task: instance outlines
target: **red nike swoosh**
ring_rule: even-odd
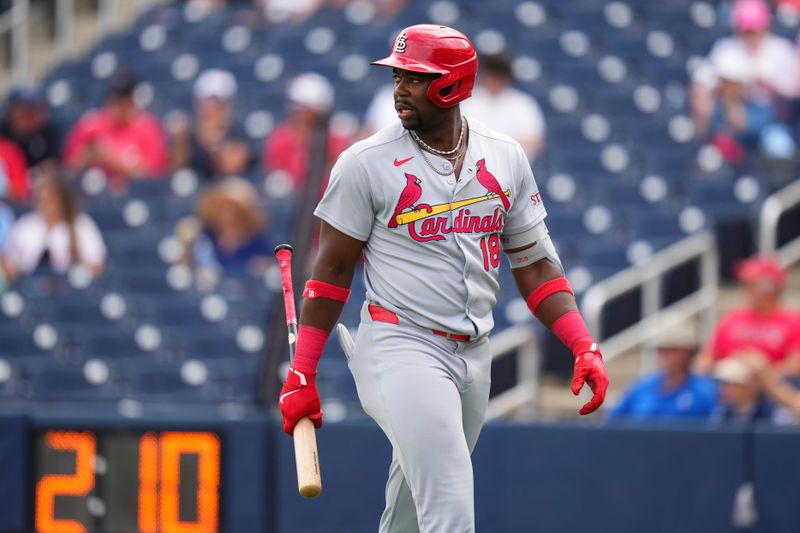
[[[411,157],[401,160],[399,160],[395,158],[394,161],[394,166],[396,167],[400,166],[414,158],[414,156],[411,156]]]

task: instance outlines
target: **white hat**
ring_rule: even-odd
[[[287,90],[287,96],[290,103],[296,106],[304,107],[312,109],[320,113],[327,113],[332,109],[334,100],[334,88],[330,82],[322,75],[315,73],[304,73],[297,76],[290,81]]]
[[[719,362],[714,366],[713,373],[713,377],[722,382],[744,385],[751,383],[754,376],[754,372],[752,368],[738,357],[729,357]]]
[[[195,99],[218,98],[224,100],[230,100],[237,94],[237,83],[235,78],[230,72],[219,69],[210,69],[203,72],[194,83],[193,92]]]
[[[654,338],[656,346],[663,349],[672,348],[682,348],[691,350],[695,350],[698,345],[698,339],[697,328],[694,323],[681,323],[681,324],[666,328],[661,328],[655,333]]]
[[[751,84],[755,79],[755,71],[752,62],[745,52],[737,52],[730,51],[714,55],[712,62],[717,78],[744,84]]]

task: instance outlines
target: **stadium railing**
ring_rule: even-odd
[[[795,235],[787,242],[783,243],[779,242],[780,235],[779,226],[783,216],[800,205],[800,179],[797,180],[769,196],[764,202],[761,209],[759,219],[759,231],[758,246],[760,254],[777,254],[785,265],[789,266],[800,260],[800,228],[795,226]]]
[[[536,401],[538,393],[539,375],[542,361],[539,344],[535,332],[531,327],[523,325],[517,325],[508,328],[491,337],[491,348],[493,363],[502,358],[515,357],[516,374],[517,380],[513,386],[491,397],[486,416],[487,420],[494,420],[513,414],[518,418],[531,418],[535,416]]]
[[[686,238],[652,256],[647,262],[624,270],[590,287],[583,296],[581,308],[588,326],[596,338],[602,341],[604,358],[608,361],[629,350],[650,345],[657,330],[675,326],[690,318],[699,317],[701,334],[709,332],[714,323],[719,281],[719,258],[716,240],[711,232],[705,231]],[[635,291],[641,292],[640,320],[609,336],[605,333],[603,320],[605,307],[614,300]],[[666,276],[694,261],[698,262],[698,287],[673,303],[665,305],[663,287]],[[643,361],[646,369],[648,361]]]

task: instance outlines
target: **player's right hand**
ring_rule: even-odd
[[[295,426],[299,420],[305,417],[309,417],[317,429],[321,427],[323,414],[321,407],[319,395],[315,383],[316,373],[303,373],[290,366],[287,377],[283,384],[279,398],[279,407],[282,414],[284,431],[291,436]]]

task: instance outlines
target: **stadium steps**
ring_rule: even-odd
[[[591,397],[588,390],[584,390],[579,401],[569,391],[569,383],[554,376],[542,376],[537,413],[541,420],[559,420],[577,417],[578,408]],[[621,395],[642,373],[641,359],[639,350],[630,350],[611,361],[607,368],[611,383],[603,410],[615,405]],[[742,294],[734,283],[721,286],[717,307],[719,316],[740,305],[742,300]],[[800,266],[795,266],[789,273],[784,302],[794,309],[800,304]]]

